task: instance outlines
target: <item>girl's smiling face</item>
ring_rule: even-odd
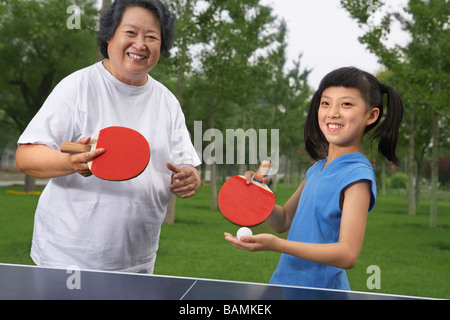
[[[113,36],[108,42],[108,51],[109,59],[105,65],[110,72],[118,79],[126,84],[135,85],[143,85],[147,80],[147,74],[159,61],[161,49],[161,28],[160,23],[156,15],[152,12],[146,9],[139,7],[130,7],[124,13],[122,20],[118,26]]]
[[[329,143],[331,148],[338,147],[346,149],[345,153],[356,152],[360,152],[362,137],[367,126],[375,122],[379,114],[379,109],[369,107],[361,95],[360,91],[354,88],[336,87],[330,87],[323,91],[318,112],[318,121],[322,132]]]

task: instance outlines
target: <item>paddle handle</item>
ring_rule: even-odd
[[[89,145],[76,143],[68,142],[62,142],[60,146],[60,151],[64,153],[81,153],[88,152],[92,150],[92,145],[88,144]]]
[[[260,165],[258,169],[254,175],[253,174],[252,180],[258,182],[262,184],[263,182],[263,178],[267,175],[269,171],[271,166],[271,162],[264,160]]]

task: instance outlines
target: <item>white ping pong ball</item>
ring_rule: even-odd
[[[253,234],[251,230],[252,229],[250,229],[246,227],[244,227],[240,228],[237,232],[237,237],[239,241],[242,236],[252,236]]]

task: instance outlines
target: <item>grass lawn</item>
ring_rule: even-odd
[[[423,200],[416,216],[407,216],[407,198],[393,190],[384,197],[379,195],[376,207],[369,215],[364,246],[359,260],[354,269],[347,271],[352,290],[450,299],[450,196],[444,193],[439,204],[438,228],[429,228],[428,200]],[[159,274],[257,282],[267,283],[277,263],[279,255],[271,252],[246,252],[235,249],[224,240],[223,232],[237,233],[238,228],[223,218],[220,213],[209,209],[209,187],[202,187],[194,198],[186,200],[177,200],[176,224],[172,225],[163,225],[155,272]],[[38,200],[38,195],[25,195],[10,193],[6,190],[20,191],[21,187],[0,187],[0,263],[34,264],[29,257],[33,223],[34,210]],[[373,274],[366,272],[371,265],[379,266],[381,289],[368,290],[366,281]],[[286,188],[280,185],[276,194],[277,203],[283,204],[296,189]],[[253,233],[272,232],[266,224],[253,229]]]

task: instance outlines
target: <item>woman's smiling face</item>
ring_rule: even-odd
[[[130,7],[124,13],[122,19],[115,32],[113,37],[108,42],[108,53],[109,59],[105,63],[105,67],[118,79],[126,84],[138,86],[146,83],[148,72],[156,66],[159,60],[161,52],[161,42],[162,38],[160,22],[154,13],[144,8],[138,7]]]

